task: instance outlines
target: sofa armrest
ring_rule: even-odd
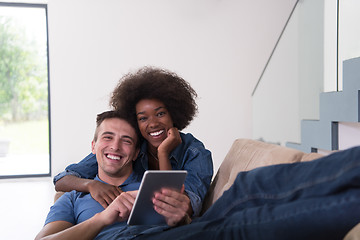
[[[59,191],[55,193],[54,200],[54,204],[57,200],[57,199],[61,197],[65,192],[63,192]]]

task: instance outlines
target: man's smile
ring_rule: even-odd
[[[105,154],[105,156],[109,159],[113,160],[117,160],[117,161],[121,159],[121,156],[108,153],[109,154]]]

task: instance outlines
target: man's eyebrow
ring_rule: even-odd
[[[109,134],[110,135],[114,135],[114,133],[109,131],[105,131],[107,132],[104,132],[100,135],[105,135]]]
[[[135,141],[136,140],[132,137],[128,135],[122,135],[121,138],[124,139],[129,139],[133,141],[134,143]],[[100,135],[115,135],[115,133],[114,132],[107,131],[105,132],[104,132]]]

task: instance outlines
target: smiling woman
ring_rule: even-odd
[[[111,105],[116,109],[123,109],[132,114],[138,124],[138,127],[143,137],[148,143],[147,153],[148,157],[148,165],[149,169],[169,170],[174,168],[170,160],[172,151],[181,144],[182,140],[179,132],[189,125],[197,112],[197,105],[195,101],[197,94],[195,90],[191,87],[189,83],[175,73],[162,69],[150,67],[144,67],[133,73],[129,73],[122,78],[113,92],[111,100]]]
[[[122,77],[114,90],[110,101],[114,110],[120,110],[130,114],[130,121],[134,123],[137,130],[141,133],[142,141],[138,157],[134,164],[134,171],[142,175],[147,170],[184,170],[188,172],[184,185],[184,191],[180,192],[167,189],[171,197],[167,198],[168,202],[164,203],[163,208],[157,208],[158,213],[166,217],[169,225],[173,225],[191,216],[197,216],[200,212],[203,200],[211,182],[213,171],[211,152],[205,148],[204,144],[189,133],[180,132],[190,124],[197,111],[197,105],[195,101],[197,94],[187,81],[176,74],[167,70],[153,67],[143,67]],[[97,173],[96,156],[92,153],[78,163],[68,166],[65,171],[54,177],[56,191],[68,191],[82,189],[85,184],[90,185]],[[102,195],[104,199],[109,199],[111,194],[103,193],[103,187],[99,186],[97,190],[91,189],[96,195]],[[171,202],[177,202],[175,209],[171,206]],[[79,177],[87,179],[75,179]],[[102,198],[98,200],[102,202]]]
[[[148,143],[149,162],[149,168],[152,169],[170,170],[173,169],[169,160],[169,156],[172,150],[181,143],[181,138],[178,129],[174,127],[174,124],[170,115],[164,103],[156,99],[141,99],[136,105],[136,113],[138,121],[138,126],[141,134]]]
[[[49,96],[48,91],[49,87],[48,72],[47,15],[47,5],[38,4],[0,3],[0,85],[0,139],[7,144],[8,148],[3,148],[6,152],[0,154],[0,178],[50,176],[50,145],[49,131],[50,127],[49,120]]]

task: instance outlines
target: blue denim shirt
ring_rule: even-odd
[[[185,190],[190,199],[192,207],[194,212],[193,216],[198,216],[202,207],[202,202],[210,185],[213,174],[213,164],[211,154],[211,152],[205,148],[202,142],[197,139],[190,133],[185,134],[180,132],[182,143],[173,150],[169,157],[173,170],[187,170],[188,173],[185,182]],[[84,178],[91,179],[95,177],[97,173],[97,162],[95,154],[90,154],[78,163],[69,165],[65,170],[54,177],[54,183],[64,176],[67,175],[73,175]],[[133,167],[135,172],[142,176],[146,169],[148,171],[147,143],[146,141],[142,143],[140,153],[137,160],[134,163]]]

